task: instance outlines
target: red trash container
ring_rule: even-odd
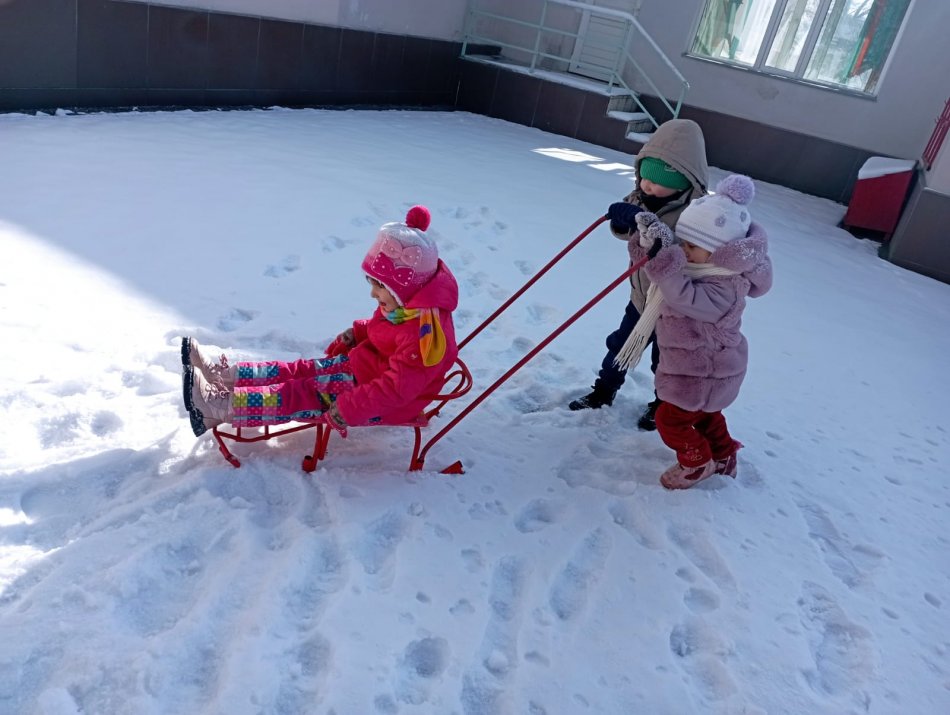
[[[876,157],[868,159],[859,171],[857,181],[842,224],[844,228],[853,227],[882,232],[885,240],[889,239],[898,223],[916,166],[916,161]]]

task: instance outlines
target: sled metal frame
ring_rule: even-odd
[[[648,258],[643,258],[622,273],[559,326],[487,388],[438,432],[423,444],[421,432],[446,404],[467,394],[473,386],[472,374],[460,357],[456,358],[453,369],[446,375],[441,393],[430,398],[436,405],[422,412],[417,420],[399,425],[380,425],[411,427],[414,431],[414,443],[408,471],[423,470],[426,456],[431,448],[506,381],[570,326],[647,262]],[[213,429],[213,434],[225,459],[235,467],[240,467],[240,462],[228,449],[224,440],[245,443],[261,441],[312,428],[316,429],[313,453],[304,457],[301,468],[308,473],[314,471],[319,462],[325,458],[332,429],[323,422],[308,422],[258,428],[235,427],[233,432],[218,426]],[[460,351],[574,248],[608,218],[604,216],[599,218],[567,245],[457,345]],[[457,460],[440,472],[446,474],[463,474],[464,470],[461,460]],[[249,435],[243,432],[252,428],[256,433]]]

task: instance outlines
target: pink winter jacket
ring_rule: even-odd
[[[444,377],[458,354],[451,311],[458,305],[458,286],[455,278],[446,265],[440,260],[434,277],[417,292],[407,304],[406,308],[438,308],[442,327],[447,343],[446,352],[441,362],[433,366],[423,365],[419,347],[419,320],[415,319],[396,325],[389,322],[378,307],[371,319],[353,322],[355,346],[347,353],[356,383],[355,389],[339,396],[335,404],[348,425],[364,425],[369,423],[400,424],[414,420],[442,388]]]
[[[736,399],[747,368],[748,352],[747,341],[740,331],[746,297],[758,297],[767,292],[772,284],[772,266],[767,251],[767,235],[760,225],[752,223],[746,237],[729,242],[712,253],[709,263],[735,271],[737,275],[715,276],[693,279],[684,273],[686,259],[682,247],[675,245],[663,249],[645,267],[648,276],[662,292],[663,305],[655,328],[660,357],[655,383],[657,397],[688,411],[716,412],[724,409]],[[639,260],[647,252],[631,238],[630,251],[632,260]]]

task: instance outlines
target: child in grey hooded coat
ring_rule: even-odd
[[[703,134],[698,124],[692,120],[674,119],[663,123],[636,156],[637,179],[633,191],[621,201],[611,205],[608,214],[612,233],[616,238],[636,244],[639,238],[634,216],[641,211],[650,211],[671,229],[690,202],[707,195],[708,171]],[[606,337],[607,352],[602,361],[599,373],[590,393],[571,401],[568,406],[572,411],[611,405],[616,394],[625,381],[626,372],[615,364],[616,353],[627,338],[643,311],[650,282],[642,268],[631,276],[631,296],[620,325]],[[657,398],[649,404],[637,423],[641,430],[655,430],[654,416],[659,403]],[[651,369],[656,372],[659,352],[654,341],[651,357]]]

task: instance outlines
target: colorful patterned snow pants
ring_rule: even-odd
[[[232,425],[251,427],[283,423],[290,421],[316,421],[338,395],[352,389],[355,384],[347,356],[341,355],[336,357],[293,361],[237,362],[236,379],[232,397],[233,414]]]

